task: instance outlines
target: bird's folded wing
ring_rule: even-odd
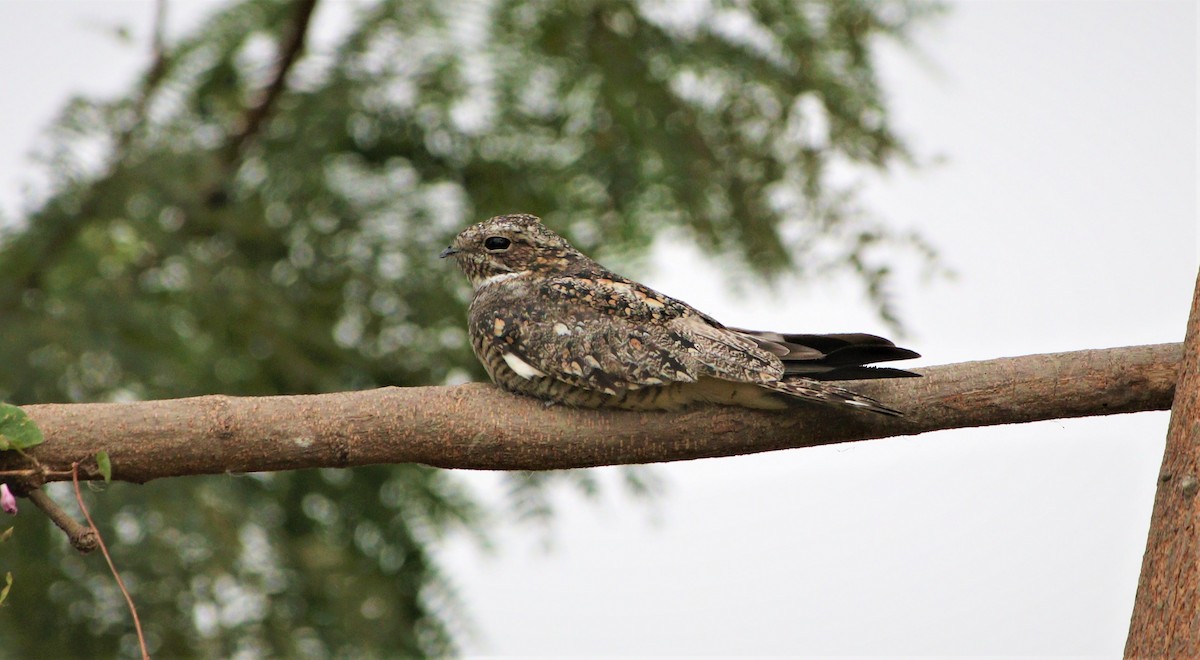
[[[784,374],[784,366],[778,357],[760,347],[754,339],[714,323],[707,317],[696,315],[688,315],[671,321],[668,326],[685,337],[701,366],[701,373],[706,376],[738,382],[764,384],[778,381]]]
[[[699,374],[697,363],[688,352],[682,337],[663,326],[634,324],[622,318],[608,315],[590,307],[574,305],[555,305],[543,300],[537,309],[515,306],[495,309],[475,319],[482,326],[476,330],[502,354],[514,356],[544,374],[577,387],[614,394],[643,387],[678,382],[694,382]]]
[[[776,381],[783,376],[783,365],[777,357],[759,348],[751,338],[723,327],[685,304],[631,281],[610,277],[569,277],[552,279],[539,288],[536,306],[510,299],[483,306],[474,321],[481,325],[475,331],[502,353],[514,356],[539,371],[577,387],[606,392],[618,392],[677,382],[695,382],[700,376],[758,384]]]

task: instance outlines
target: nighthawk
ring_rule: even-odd
[[[700,402],[779,410],[798,400],[835,404],[895,416],[902,414],[875,400],[822,381],[918,376],[899,369],[863,366],[872,363],[920,357],[880,337],[866,334],[784,334],[730,328],[686,304],[612,272],[573,247],[530,214],[501,215],[463,230],[439,256],[455,258],[475,289],[468,316],[472,347],[495,383],[509,391],[571,406],[644,410],[674,409]]]

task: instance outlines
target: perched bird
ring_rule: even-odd
[[[676,409],[698,401],[768,409],[786,409],[789,400],[817,401],[896,416],[901,414],[873,399],[821,381],[917,376],[899,369],[869,367],[864,364],[919,357],[885,339],[867,334],[783,334],[730,328],[686,304],[612,272],[586,256],[529,214],[501,215],[463,230],[439,256],[455,258],[475,289],[469,312],[469,331],[474,351],[496,384],[512,392],[579,407],[648,410]]]

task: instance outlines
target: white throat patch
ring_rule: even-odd
[[[523,378],[528,379],[545,376],[544,372],[529,364],[517,356],[511,353],[503,353],[502,357],[505,362],[515,373]]]
[[[504,281],[523,275],[527,274],[531,271],[526,270],[524,271],[500,273],[489,277],[480,282],[475,288],[477,290],[481,289],[486,286]]]

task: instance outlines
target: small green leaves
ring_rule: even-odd
[[[20,450],[27,449],[42,443],[44,439],[42,432],[21,408],[8,404],[0,403],[0,451],[13,449]]]
[[[13,579],[11,571],[5,573],[5,586],[0,591],[0,604],[2,604],[7,597],[13,582]]]
[[[13,535],[15,527],[10,527],[1,532],[0,533],[0,543],[6,542]]]
[[[106,451],[101,451],[96,453],[95,458],[99,472],[103,477],[106,483],[111,483],[111,478],[112,468],[110,458]]]

